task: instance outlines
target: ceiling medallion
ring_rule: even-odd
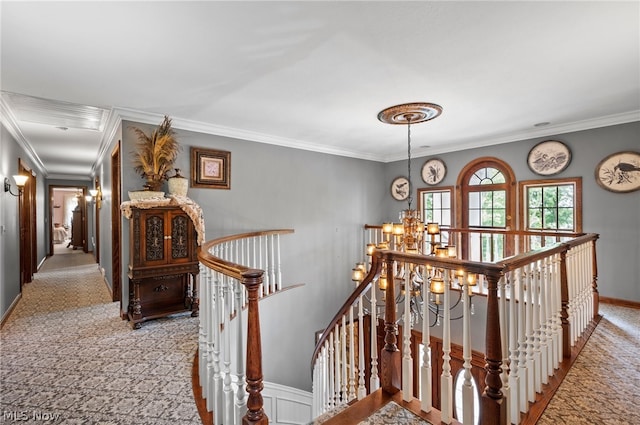
[[[415,124],[433,119],[439,116],[442,112],[442,107],[436,104],[430,103],[418,102],[416,103],[409,103],[397,105],[387,108],[378,113],[378,118],[380,122],[391,124]]]

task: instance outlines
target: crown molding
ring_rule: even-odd
[[[418,149],[411,155],[418,157],[432,156],[438,154],[447,153],[484,147],[544,137],[556,137],[563,134],[622,124],[633,122],[640,121],[640,110],[626,112],[587,120],[576,121],[569,123],[532,129],[503,135],[493,136],[481,139],[474,139],[464,143],[456,144],[454,148],[446,146],[422,149]],[[386,162],[400,161],[406,159],[406,155],[395,155],[387,157]]]
[[[217,125],[175,117],[171,117],[173,128],[206,134],[232,138],[255,142],[334,155],[374,161],[383,162],[385,157],[362,152],[325,146],[297,140],[274,136],[262,133]],[[123,108],[114,108],[123,121],[125,120],[149,124],[156,124],[162,121],[164,115]]]
[[[388,155],[376,155],[369,153],[331,147],[234,128],[222,126],[196,121],[172,117],[172,124],[174,128],[206,134],[232,138],[327,154],[386,163],[407,159],[404,154]],[[453,147],[446,146],[423,149],[416,149],[413,155],[419,157],[496,145],[541,137],[550,137],[562,134],[627,123],[631,122],[640,121],[640,110],[626,112],[592,119],[527,130],[503,135],[491,136],[481,139],[474,139],[462,144],[457,144]],[[113,108],[112,113],[121,120],[125,120],[149,124],[156,124],[162,121],[164,115],[125,108]]]
[[[77,181],[87,183],[92,183],[93,179],[85,175],[71,174],[55,174],[51,173],[47,178],[49,180],[58,180]]]
[[[112,108],[109,112],[105,125],[96,159],[91,168],[91,177],[94,178],[98,172],[98,166],[104,159],[111,144],[114,139],[122,120],[117,108]]]
[[[23,149],[35,168],[41,173],[44,178],[49,178],[47,170],[39,157],[20,130],[15,116],[7,104],[4,96],[0,96],[0,120],[14,138],[19,146]]]

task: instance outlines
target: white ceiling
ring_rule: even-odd
[[[379,161],[406,158],[406,128],[378,122],[377,113],[385,107],[407,102],[434,102],[444,107],[441,117],[412,127],[413,156],[424,156],[535,137],[551,137],[571,131],[640,120],[640,2],[497,2],[401,1],[312,2],[294,1],[170,2],[152,1],[132,2],[0,2],[2,119],[17,139],[36,156],[49,178],[86,178],[119,118],[158,124],[167,113],[178,128]],[[102,131],[74,129],[60,130],[55,125],[31,123],[21,120],[9,93],[106,109],[107,119]]]

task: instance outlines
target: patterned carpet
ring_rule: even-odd
[[[193,398],[191,383],[191,366],[196,349],[198,320],[187,313],[147,322],[136,332],[118,316],[118,303],[111,302],[103,280],[91,255],[69,249],[66,255],[55,255],[47,260],[32,282],[24,287],[22,298],[0,332],[0,424],[41,424],[46,423],[96,425],[192,425],[201,424]],[[640,310],[601,304],[603,318],[539,421],[541,425],[571,424],[596,424],[601,425],[640,424],[640,356]],[[410,415],[402,423],[397,416],[389,423],[388,415],[392,405],[371,417],[367,424],[409,423],[416,418]]]
[[[603,317],[595,331],[582,351],[540,419],[537,423],[541,425],[573,424],[614,425],[640,425],[640,355],[640,310],[600,303],[600,312]]]
[[[0,361],[0,424],[43,424],[166,425],[173,424],[186,425],[201,424],[194,401],[191,385],[191,367],[197,344],[198,319],[186,313],[177,317],[146,322],[140,330],[133,331],[118,315],[119,304],[111,302],[104,282],[91,255],[69,249],[73,255],[55,255],[47,260],[32,282],[24,286],[22,299],[1,330]]]

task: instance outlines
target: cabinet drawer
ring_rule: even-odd
[[[170,309],[173,307],[180,308],[185,308],[185,299],[187,287],[187,274],[178,275],[146,278],[141,281],[140,286],[140,302],[144,316],[145,315],[157,314],[159,310]]]

